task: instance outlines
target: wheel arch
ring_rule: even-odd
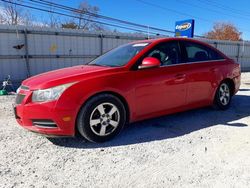
[[[114,96],[121,100],[121,101],[123,104],[125,108],[126,112],[126,123],[129,123],[130,121],[130,110],[127,100],[126,101],[125,97],[118,93],[113,91],[103,91],[96,93],[88,97],[83,103],[77,113],[77,117],[76,115],[77,118],[81,110],[88,101],[97,96],[103,94],[109,94]],[[75,124],[75,132],[77,135],[77,131],[76,127],[77,123],[77,119],[76,117]]]
[[[230,78],[226,78],[222,80],[218,83],[218,84],[215,90],[214,91],[212,100],[214,101],[215,97],[216,97],[216,93],[218,89],[222,82],[223,83],[224,82],[229,83],[231,90],[231,96],[233,96],[235,91],[235,85],[234,81]]]
[[[234,81],[230,78],[226,78],[222,80],[219,85],[223,82],[225,82],[229,84],[231,91],[230,89],[231,93],[231,96],[233,96],[235,92],[235,85]]]

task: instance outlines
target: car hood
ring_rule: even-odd
[[[44,73],[31,77],[27,79],[22,82],[22,85],[29,87],[30,90],[43,89],[44,89],[67,83],[76,82],[88,77],[93,76],[100,75],[100,72],[104,72],[108,70],[112,69],[112,67],[97,66],[85,65],[79,65],[81,66],[77,66],[66,68],[60,69]]]

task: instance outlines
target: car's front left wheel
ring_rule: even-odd
[[[120,133],[125,124],[126,120],[126,111],[124,106],[120,99],[113,95],[109,94],[101,94],[92,98],[83,106],[78,115],[77,122],[77,128],[80,134],[88,140],[92,142],[103,142],[107,141],[111,139],[115,136]]]

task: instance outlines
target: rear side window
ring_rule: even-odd
[[[194,62],[207,61],[216,60],[225,59],[222,56],[215,51],[214,50],[202,45],[196,43],[188,42],[184,42],[184,47],[186,51],[187,57],[187,62]]]

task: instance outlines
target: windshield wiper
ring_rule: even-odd
[[[107,65],[95,64],[87,64],[85,65],[90,65],[91,67],[91,65],[95,66],[99,66],[110,67]]]
[[[98,66],[109,67],[118,67],[113,65],[108,65],[98,64],[85,64],[88,65]]]

